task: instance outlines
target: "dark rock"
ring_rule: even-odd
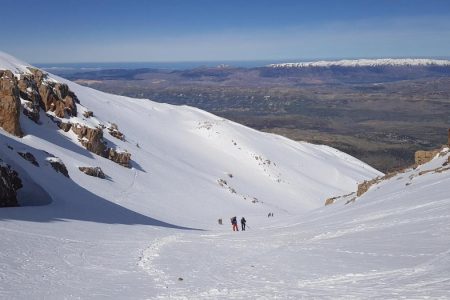
[[[24,108],[23,113],[29,118],[36,123],[40,122],[39,121],[39,109],[41,101],[41,97],[38,90],[38,87],[33,75],[27,74],[22,74],[18,82],[18,85],[20,96],[23,99],[29,101]]]
[[[44,82],[42,80],[35,83],[38,88],[38,92],[40,96],[40,105],[46,112],[49,111],[54,112],[57,117],[61,118],[65,118],[67,116],[76,116],[77,112],[76,103],[80,103],[73,92],[69,90],[68,85],[60,83],[56,83],[48,81]],[[35,76],[35,78],[40,78],[45,79],[46,77]]]
[[[21,157],[30,162],[34,165],[39,167],[39,163],[37,162],[35,157],[34,156],[34,155],[29,152],[17,152]]]
[[[10,166],[5,164],[0,160],[0,207],[10,207],[19,206],[17,199],[17,190],[22,187],[22,183],[16,171],[12,170]]]
[[[72,125],[73,124],[69,123],[60,122],[58,125],[58,127],[64,131],[64,132],[68,132],[71,129]]]
[[[29,118],[31,120],[37,124],[39,124],[40,115],[39,112],[39,106],[35,106],[31,103],[33,102],[27,102],[24,106],[23,110],[23,114]]]
[[[131,153],[125,152],[118,152],[114,149],[110,148],[108,148],[108,154],[107,158],[125,167],[129,168],[131,167],[130,164]]]
[[[79,170],[86,174],[87,175],[104,179],[106,178],[106,176],[100,167],[79,167]]]
[[[93,115],[94,115],[92,111],[85,111],[83,114],[84,117],[87,118],[93,117]]]
[[[48,74],[38,69],[34,68],[28,68],[33,75],[33,79],[38,83],[38,85],[42,84],[43,80],[48,78]]]
[[[14,75],[11,71],[7,70],[5,71],[0,71],[0,126],[5,130],[13,135],[21,137],[23,134],[19,121],[20,113],[20,105],[19,90],[17,85],[17,81]]]
[[[71,128],[74,133],[78,135],[79,140],[84,147],[88,150],[94,153],[105,157],[105,153],[106,147],[103,140],[103,132],[101,128],[92,128],[79,124],[74,124]]]
[[[65,165],[61,160],[57,158],[51,157],[52,158],[47,158],[47,160],[56,172],[63,174],[65,177],[70,178],[68,171]]]
[[[122,133],[118,130],[118,126],[114,123],[113,122],[109,128],[108,128],[110,135],[118,139],[123,141],[125,138],[123,133]]]

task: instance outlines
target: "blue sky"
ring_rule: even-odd
[[[206,0],[166,0],[162,1],[140,0],[57,0],[2,0],[0,49],[27,61],[35,63],[64,62],[192,61],[261,60],[270,60],[274,61],[329,58],[384,57],[450,57],[450,0],[331,0],[291,1],[275,0],[271,1],[261,0],[222,1]]]

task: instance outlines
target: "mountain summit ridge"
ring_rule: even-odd
[[[440,59],[399,58],[398,58],[382,58],[378,59],[353,59],[331,60],[323,60],[287,63],[281,63],[267,65],[270,67],[279,68],[295,68],[318,67],[367,67],[390,66],[450,66],[450,60]]]

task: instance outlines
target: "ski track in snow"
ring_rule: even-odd
[[[152,241],[150,246],[143,251],[138,263],[139,267],[145,270],[153,279],[155,283],[157,288],[168,288],[168,285],[173,285],[175,281],[168,276],[161,268],[157,268],[155,261],[159,256],[164,247],[171,243],[175,243],[180,235],[170,235],[170,236],[159,238]]]

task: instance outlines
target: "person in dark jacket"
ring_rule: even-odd
[[[243,216],[241,219],[241,227],[242,231],[245,231],[246,225],[246,220]]]
[[[239,231],[238,229],[237,220],[236,216],[235,216],[231,218],[231,222],[233,230],[234,231]]]

